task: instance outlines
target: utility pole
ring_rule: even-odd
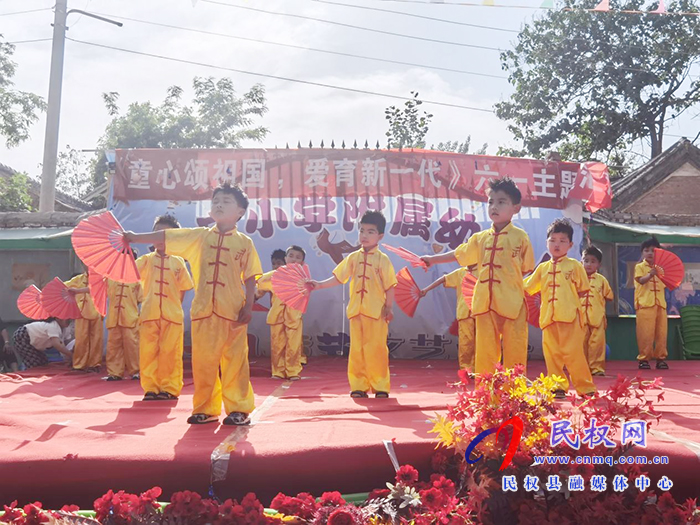
[[[66,25],[67,14],[75,12],[122,27],[122,23],[80,10],[67,10],[67,0],[56,0],[53,28],[53,34],[48,103],[42,171],[39,208],[39,212],[50,212],[54,211],[59,128],[65,43]]]

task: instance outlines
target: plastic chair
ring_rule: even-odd
[[[680,307],[681,325],[678,329],[678,334],[682,347],[684,359],[700,359],[700,306],[694,305],[689,306]]]

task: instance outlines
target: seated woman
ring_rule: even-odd
[[[62,340],[62,331],[68,325],[70,321],[54,318],[50,318],[45,321],[32,322],[18,328],[13,334],[14,346],[26,369],[34,367],[47,365],[49,362],[45,352],[48,348],[54,348],[62,354],[68,363],[72,363],[72,353],[67,349]]]

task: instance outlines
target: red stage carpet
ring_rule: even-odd
[[[251,427],[239,428],[216,425],[189,426],[186,421],[191,409],[192,381],[188,376],[182,397],[177,402],[143,402],[138,381],[102,382],[97,375],[71,372],[57,366],[24,373],[24,378],[0,377],[0,505],[17,499],[22,503],[41,499],[48,508],[72,502],[91,509],[92,501],[110,488],[139,492],[158,484],[164,489],[164,500],[174,491],[187,489],[207,493],[213,475],[216,493],[224,498],[254,491],[265,504],[279,491],[290,493],[336,490],[346,493],[361,492],[380,487],[393,478],[393,469],[381,440],[395,440],[400,463],[409,463],[426,472],[433,447],[428,419],[452,401],[454,395],[444,384],[457,379],[455,361],[392,361],[392,398],[357,400],[349,398],[344,358],[316,358],[305,368],[302,381],[292,383],[269,379],[269,362],[262,357],[251,365],[257,407]],[[665,400],[657,404],[663,415],[660,425],[654,425],[645,455],[669,455],[671,464],[650,468],[652,474],[669,476],[673,483],[677,497],[700,496],[699,468],[700,462],[700,362],[675,362],[668,371],[644,371],[649,378],[662,374],[666,387]],[[613,362],[608,364],[608,377],[594,379],[603,390],[617,373],[637,374],[635,362]],[[530,377],[545,370],[543,361],[530,362]]]

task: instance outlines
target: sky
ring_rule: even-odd
[[[80,150],[93,150],[110,119],[101,97],[104,92],[118,92],[121,109],[133,102],[163,102],[168,86],[177,85],[185,89],[183,101],[191,101],[193,77],[230,77],[241,95],[258,82],[265,86],[269,111],[259,122],[271,131],[262,143],[248,142],[242,146],[269,148],[302,145],[336,142],[386,144],[385,107],[399,104],[415,90],[423,100],[465,107],[424,104],[424,109],[434,115],[426,138],[428,146],[444,141],[463,141],[471,134],[473,150],[488,142],[488,154],[495,154],[499,146],[518,147],[503,122],[492,113],[493,104],[508,98],[512,90],[500,66],[499,49],[512,49],[519,28],[545,12],[536,8],[539,0],[521,0],[517,3],[533,9],[454,5],[432,0],[68,0],[68,8],[85,10],[124,22],[121,28],[74,13],[68,16],[68,37],[75,40],[238,70],[391,95],[395,98],[357,93],[128,53],[72,41],[66,41],[59,143],[59,152],[68,146]],[[9,42],[52,38],[53,0],[0,0],[0,33]],[[17,65],[15,88],[48,97],[51,40],[17,44],[13,59]],[[45,115],[32,127],[30,140],[11,149],[0,143],[0,163],[39,178],[43,154]],[[241,37],[411,63],[417,66],[394,64],[247,41]],[[687,120],[672,125],[667,134],[694,136],[695,123]],[[409,38],[289,16],[283,13],[332,21],[336,23],[413,36]],[[162,26],[175,26],[239,37],[232,39]],[[497,78],[426,68],[421,65],[493,75]],[[420,17],[381,12],[377,8],[412,14]],[[2,14],[37,9],[45,10],[9,16]],[[518,0],[496,0],[496,4],[512,5]],[[678,139],[667,135],[666,148]],[[414,37],[450,42],[421,41]],[[442,18],[452,23],[419,17]]]

